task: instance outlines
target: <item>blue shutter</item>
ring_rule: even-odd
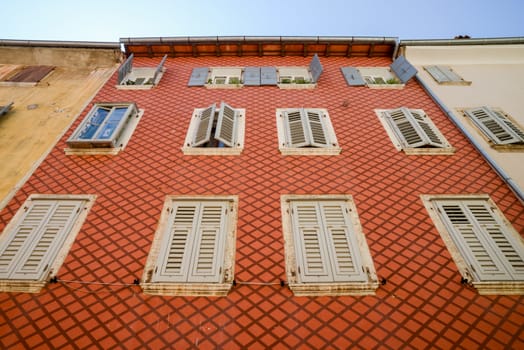
[[[197,68],[194,68],[190,77],[189,81],[188,86],[201,86],[205,85],[208,76],[209,68],[205,67],[201,67]]]
[[[277,85],[277,72],[275,67],[262,67],[260,68],[260,72],[261,80],[260,85]]]
[[[131,73],[132,67],[134,54],[131,54],[118,70],[118,84],[121,84],[125,78],[127,74]]]
[[[157,67],[154,74],[153,79],[153,84],[155,84],[158,74],[160,74],[163,68],[163,66],[167,58],[167,54],[166,54],[161,61]]]
[[[315,84],[323,71],[323,68],[317,54],[315,54],[312,59],[309,66],[309,69],[311,73],[312,79],[312,80]]]
[[[341,70],[348,85],[351,86],[365,86],[366,84],[365,80],[362,77],[360,73],[357,68],[353,67],[342,67]]]
[[[417,69],[406,60],[404,56],[400,56],[389,66],[401,81],[402,83],[406,83],[408,81],[417,74]]]
[[[11,109],[14,102],[12,102],[4,106],[0,106],[0,116],[1,116],[5,114]]]
[[[244,80],[243,84],[246,86],[259,86],[261,82],[261,76],[260,67],[246,67],[244,70]]]

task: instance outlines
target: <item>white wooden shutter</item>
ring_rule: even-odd
[[[306,109],[302,111],[305,115],[307,121],[308,131],[310,135],[310,145],[318,147],[330,147],[325,118],[326,118],[325,114],[320,111],[316,110]]]
[[[154,274],[154,281],[159,282],[186,282],[190,265],[190,258],[188,258],[192,248],[196,229],[197,215],[199,204],[195,202],[187,202],[183,203],[175,203],[168,218],[168,223],[162,243]]]
[[[329,255],[328,248],[326,247],[325,232],[323,232],[320,209],[316,202],[299,201],[291,203],[291,213],[298,271],[300,277],[300,281],[305,283],[310,282],[329,282],[333,281],[333,277]]]
[[[238,137],[238,121],[239,115],[238,111],[230,106],[223,102],[222,101],[221,105],[217,123],[215,135],[215,139],[222,141],[226,145],[233,148]]]
[[[475,200],[453,201],[443,201],[437,201],[438,210],[456,245],[464,258],[470,265],[473,274],[479,281],[493,281],[524,280],[524,248],[522,243],[509,234],[499,217],[495,215],[486,201]]]
[[[307,123],[302,109],[291,109],[283,112],[284,124],[286,133],[286,137],[287,147],[304,147],[310,145],[309,135]]]
[[[386,119],[394,131],[404,148],[413,148],[426,146],[441,147],[445,147],[449,146],[445,139],[428,117],[422,113],[402,107],[395,110],[386,111]]]
[[[133,60],[134,54],[131,54],[121,66],[118,71],[118,84],[122,84],[122,83],[125,78],[132,70]]]
[[[463,80],[463,79],[454,72],[448,67],[444,66],[427,66],[423,68],[439,83],[450,82],[459,82]]]
[[[222,280],[223,270],[222,266],[224,258],[226,231],[227,202],[203,202],[201,205],[197,231],[192,254],[190,274],[188,276],[188,282],[213,282],[217,283]]]
[[[22,280],[41,280],[45,278],[51,264],[56,257],[80,212],[85,201],[81,200],[34,200],[32,205],[28,208],[20,223],[12,232],[9,237],[0,249],[0,278],[6,278]]]
[[[330,254],[334,281],[366,281],[367,277],[362,268],[362,259],[355,233],[353,231],[348,212],[347,211],[347,206],[345,202],[326,201],[318,203],[321,209],[322,218],[325,229],[328,250]]]
[[[487,135],[495,144],[508,144],[524,142],[524,131],[523,131],[500,112],[496,112],[487,107],[479,107],[481,108],[476,108],[465,110],[465,112],[483,133]]]
[[[192,147],[196,147],[202,145],[210,140],[213,123],[215,116],[215,110],[216,106],[214,104],[201,111],[197,117],[198,123],[191,145]]]

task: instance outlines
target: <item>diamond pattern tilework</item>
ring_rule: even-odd
[[[315,90],[281,90],[275,87],[246,87],[229,91],[186,87],[192,66],[226,66],[307,65],[310,57],[212,57],[169,59],[160,85],[149,91],[115,90],[116,73],[93,101],[135,101],[145,113],[125,150],[116,156],[64,156],[65,141],[87,112],[87,108],[13,200],[0,214],[1,230],[31,193],[96,193],[97,198],[58,275],[61,280],[93,283],[63,282],[47,285],[40,294],[0,293],[0,348],[84,348],[115,349],[169,348],[230,349],[370,349],[524,348],[524,298],[520,296],[479,296],[477,292],[461,285],[458,271],[418,196],[431,193],[488,193],[520,233],[524,232],[524,208],[415,81],[410,81],[403,90],[377,90],[346,87],[339,66],[385,66],[390,63],[385,58],[321,58],[325,70]],[[372,297],[294,297],[288,288],[278,286],[280,279],[286,280],[280,207],[280,194],[327,194],[353,194],[378,275],[388,280]],[[145,296],[138,286],[127,286],[142,273],[165,198],[167,194],[216,195],[239,195],[235,277],[239,284],[224,298]],[[183,156],[181,149],[193,109],[222,101],[246,110],[246,144],[241,156]],[[277,145],[275,109],[289,107],[327,107],[343,153],[337,156],[280,156]],[[457,151],[454,156],[408,156],[395,150],[373,110],[402,107],[423,108]],[[155,65],[160,59],[135,58],[135,65]],[[276,283],[272,285],[246,284],[252,283]]]

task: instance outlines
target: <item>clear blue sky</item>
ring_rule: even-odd
[[[397,37],[404,39],[452,38],[457,35],[467,34],[474,38],[524,36],[524,0],[316,0],[117,0],[0,0],[0,39],[98,41],[115,41],[127,37],[218,36],[244,35],[249,36],[378,36]]]

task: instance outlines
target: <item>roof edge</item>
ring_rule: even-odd
[[[520,44],[524,44],[524,37],[503,37],[499,38],[473,38],[465,39],[423,39],[405,40],[401,40],[399,44],[401,46],[455,46],[478,45],[501,45]]]
[[[5,39],[0,39],[0,46],[7,46],[30,47],[42,47],[65,48],[80,48],[103,49],[116,49],[120,50],[121,47],[119,42],[101,42],[79,41],[63,41],[41,40],[27,40]]]
[[[256,42],[265,43],[283,42],[332,43],[346,43],[348,42],[355,43],[359,42],[364,43],[388,43],[394,45],[398,43],[398,38],[394,37],[381,37],[327,36],[189,36],[185,37],[147,37],[125,38],[120,38],[120,44],[161,44],[165,43],[180,44],[209,43],[234,42],[247,42],[252,43]]]

